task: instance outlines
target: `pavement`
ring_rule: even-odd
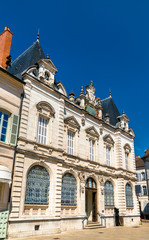
[[[142,225],[130,227],[122,227],[104,228],[92,229],[90,230],[86,229],[82,230],[76,230],[64,232],[47,236],[37,236],[24,238],[20,238],[17,240],[98,240],[125,240],[149,240],[149,221],[145,222],[143,222]]]

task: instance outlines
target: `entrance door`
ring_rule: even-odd
[[[97,190],[95,181],[91,178],[89,178],[88,180],[87,178],[86,187],[86,213],[88,217],[88,221],[95,222],[97,221]]]

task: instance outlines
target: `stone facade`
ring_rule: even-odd
[[[81,87],[81,92],[79,97],[75,99],[73,91],[68,97],[65,89],[61,82],[56,83],[54,76],[57,70],[51,60],[48,58],[38,61],[38,64],[31,66],[22,73],[22,77],[25,83],[21,118],[18,142],[15,163],[13,183],[11,199],[11,211],[9,219],[8,236],[13,238],[24,236],[55,233],[72,229],[82,229],[87,223],[87,218],[91,221],[102,222],[102,218],[106,219],[106,226],[111,227],[115,225],[114,210],[114,206],[119,210],[119,214],[123,219],[123,224],[127,226],[139,224],[139,208],[137,198],[135,194],[136,174],[134,151],[134,134],[132,130],[128,125],[129,120],[124,112],[117,120],[117,124],[113,125],[110,122],[110,116],[104,116],[102,101],[95,97],[95,90],[92,80],[90,85],[86,86],[86,93]],[[32,178],[30,181],[29,176],[32,170],[36,171],[36,166],[44,170],[49,178],[47,197],[44,204],[36,202],[39,195],[39,189],[36,189],[36,193],[33,197],[32,193],[33,187],[28,188],[29,180],[32,185]],[[68,204],[62,192],[64,191],[64,176],[70,177],[75,185],[71,186],[75,189],[69,197]],[[113,199],[114,203],[105,206],[105,185],[107,182],[113,185]],[[126,184],[132,189],[132,205],[126,207]],[[41,140],[39,132],[39,127],[42,120],[46,133],[44,133]],[[89,178],[92,183],[92,187],[86,185]],[[127,168],[125,156],[127,152]],[[107,150],[109,155],[107,163]]]
[[[23,82],[16,78],[10,74],[4,69],[0,67],[0,93],[1,91],[0,98],[0,210],[7,210],[8,208],[8,203],[9,191],[11,186],[12,178],[11,180],[12,175],[14,156],[17,137],[17,130],[15,133],[15,141],[12,141],[12,134],[13,120],[15,116],[17,119],[17,125],[19,121],[19,115],[21,99],[21,95],[23,92]],[[8,116],[8,120],[6,119]]]
[[[140,207],[141,217],[144,218],[149,218],[149,209],[148,194],[146,178],[146,174],[145,170],[144,161],[139,157],[141,156],[136,156],[136,163],[137,179],[137,184],[136,188],[138,188],[135,190],[138,190],[138,194],[137,192]]]

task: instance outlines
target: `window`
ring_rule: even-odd
[[[109,167],[110,165],[110,148],[108,147],[106,147],[106,162]]]
[[[128,171],[128,154],[129,153],[125,152],[125,162],[126,168]]]
[[[6,142],[6,138],[8,127],[9,115],[1,111],[0,112],[0,141]]]
[[[68,131],[67,136],[67,153],[73,155],[74,141],[74,134],[72,132]]]
[[[2,111],[0,111],[0,141],[7,142],[8,142],[12,145],[15,146],[17,141],[18,126],[19,122],[19,116],[14,114],[11,115],[11,132],[8,133],[8,127],[10,116],[10,115]],[[9,136],[9,142],[8,140],[7,133]]]
[[[96,189],[96,185],[95,181],[91,178],[88,178],[86,182],[85,188],[86,187],[87,188],[91,188]]]
[[[142,171],[141,176],[142,181],[146,180],[146,176],[144,171],[143,173]]]
[[[137,179],[140,183],[141,179],[141,173],[137,173]]]
[[[47,205],[48,203],[49,185],[49,175],[47,171],[44,167],[35,165],[37,166],[32,167],[28,173],[27,177],[26,190],[25,203],[28,204],[38,204]]]
[[[142,193],[143,195],[147,195],[147,188],[148,187],[144,186],[142,188]]]
[[[62,180],[62,189],[61,204],[63,205],[67,205],[76,206],[77,196],[77,190],[76,181],[75,177],[71,174],[70,173],[66,173],[63,177]]]
[[[126,207],[133,207],[133,203],[132,190],[132,186],[131,188],[130,184],[126,184],[125,190],[126,196]]]
[[[106,181],[105,185],[104,186],[104,194],[105,202],[105,206],[114,206],[114,195],[113,186],[111,182],[110,181]]]
[[[94,161],[94,143],[92,139],[89,139],[89,159],[90,161]]]
[[[40,116],[39,115],[38,123],[37,138],[37,142],[41,143],[42,144],[46,144],[47,130],[48,120]]]

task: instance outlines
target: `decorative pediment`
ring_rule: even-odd
[[[129,128],[128,133],[129,131],[129,134],[133,136],[134,138],[135,136],[134,132],[132,128]]]
[[[49,117],[54,116],[55,112],[55,111],[51,104],[48,103],[44,101],[40,102],[36,105],[37,109],[41,114],[47,116],[45,117]]]
[[[48,68],[54,71],[55,74],[58,70],[57,69],[49,57],[47,59],[43,59],[42,61],[46,66]]]
[[[65,95],[66,97],[67,95],[67,93],[62,83],[60,81],[55,85],[57,85],[58,91]]]
[[[69,116],[71,117],[68,117],[64,119],[64,123],[68,125],[73,128],[78,129],[80,129],[80,126],[78,122],[74,116]]]
[[[131,148],[129,144],[127,142],[124,146],[124,150],[128,153],[131,152]]]
[[[92,126],[90,127],[85,130],[87,134],[88,134],[94,137],[98,138],[99,136],[98,132],[97,131],[94,126]]]
[[[104,142],[108,143],[106,144],[114,145],[114,141],[110,134],[106,134],[103,138]]]

